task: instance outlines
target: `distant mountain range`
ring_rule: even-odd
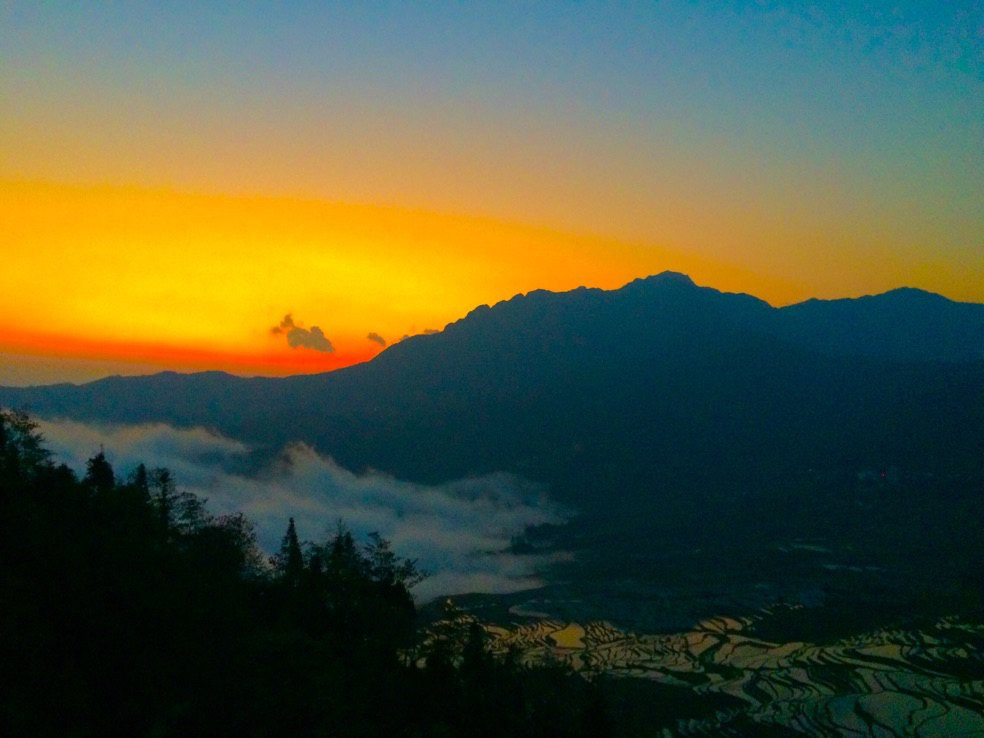
[[[0,389],[0,405],[24,408],[40,416],[123,423],[164,422],[180,426],[202,425],[271,450],[293,440],[305,441],[351,469],[376,468],[407,479],[431,482],[503,469],[546,484],[556,498],[587,508],[615,505],[673,489],[690,496],[749,493],[810,475],[854,474],[866,468],[896,468],[905,473],[962,479],[984,479],[984,305],[958,302],[908,287],[876,296],[831,301],[815,300],[777,309],[756,298],[697,286],[685,275],[667,272],[609,291],[581,288],[565,293],[535,291],[489,307],[483,305],[436,334],[413,337],[391,347],[368,363],[320,375],[247,379],[216,372],[108,378],[90,384]]]

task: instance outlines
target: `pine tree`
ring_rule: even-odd
[[[106,493],[114,489],[115,485],[115,477],[112,467],[106,458],[103,451],[101,449],[100,452],[89,459],[86,466],[86,474],[83,481],[98,493]]]
[[[150,473],[150,485],[153,490],[153,503],[165,528],[169,528],[176,495],[174,482],[168,469],[164,468],[155,468]]]
[[[150,491],[148,473],[144,463],[140,463],[132,475],[130,483],[133,488],[140,496],[143,500],[149,500]]]
[[[287,582],[295,586],[299,583],[304,567],[303,555],[297,534],[294,518],[291,517],[278,554],[275,558],[275,566]]]

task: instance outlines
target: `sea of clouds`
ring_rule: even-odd
[[[216,515],[242,511],[255,523],[260,546],[270,554],[278,549],[289,518],[294,517],[301,540],[323,541],[336,530],[339,519],[360,540],[373,531],[390,540],[397,555],[416,560],[429,575],[413,592],[421,603],[437,596],[473,592],[507,593],[540,585],[536,572],[559,557],[508,554],[510,540],[530,525],[563,522],[566,511],[549,501],[541,489],[512,475],[499,473],[431,486],[402,481],[378,472],[354,474],[304,444],[293,444],[274,454],[259,454],[242,442],[200,428],[179,429],[163,424],[127,425],[97,425],[68,421],[39,421],[39,427],[57,462],[63,462],[81,474],[88,459],[103,448],[118,477],[124,478],[140,464],[169,468],[179,488],[208,499],[208,510]]]

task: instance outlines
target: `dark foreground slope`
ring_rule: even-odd
[[[418,577],[413,563],[401,559],[377,536],[361,547],[343,528],[326,541],[302,546],[291,519],[280,552],[266,566],[256,546],[251,523],[240,514],[212,517],[200,499],[177,491],[167,471],[139,468],[128,481],[119,480],[101,452],[90,460],[84,478],[51,463],[29,419],[0,411],[0,674],[0,735],[10,738],[61,736],[332,736],[359,738],[402,736],[599,737],[619,735],[599,690],[562,667],[529,668],[486,651],[479,633],[469,634],[464,652],[448,636],[419,643],[414,631],[415,609],[408,588]]]
[[[412,480],[433,481],[505,469],[547,484],[557,498],[581,506],[630,504],[669,489],[687,495],[736,494],[785,484],[804,475],[854,475],[872,470],[972,482],[984,473],[984,348],[984,306],[958,303],[912,289],[856,300],[812,302],[777,310],[756,298],[697,287],[684,275],[664,273],[611,292],[586,288],[560,294],[539,291],[475,311],[438,334],[407,339],[368,363],[327,374],[275,379],[246,379],[215,373],[107,379],[85,385],[0,390],[0,403],[43,415],[116,422],[169,422],[180,426],[201,425],[271,448],[302,439],[354,470],[372,466]]]

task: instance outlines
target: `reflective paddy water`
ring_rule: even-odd
[[[674,736],[723,735],[736,720],[789,731],[789,735],[826,736],[984,736],[984,625],[946,617],[913,629],[881,629],[820,644],[798,641],[777,642],[755,636],[756,627],[783,610],[794,610],[799,606],[777,606],[744,618],[710,617],[681,632],[657,634],[633,633],[603,621],[581,623],[550,619],[519,618],[508,624],[483,623],[493,653],[517,649],[525,663],[560,661],[587,675],[646,680],[707,697],[708,704],[721,704],[710,697],[728,695],[727,707],[695,716],[692,711],[653,729],[657,735]],[[460,626],[475,619],[469,614],[451,611],[448,617]],[[446,620],[439,626],[447,629],[456,625]]]

